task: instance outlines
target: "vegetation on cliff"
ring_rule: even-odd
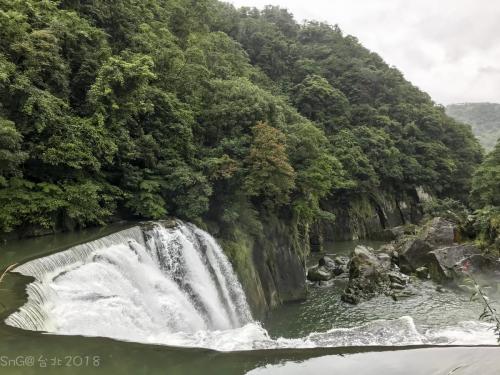
[[[452,119],[424,93],[405,80],[401,73],[335,26],[314,22],[298,24],[286,10],[273,6],[262,10],[239,8],[213,0],[35,1],[0,0],[0,232],[23,228],[75,228],[104,223],[116,216],[158,219],[170,214],[194,222],[202,220],[217,222],[222,229],[237,223],[250,233],[257,232],[268,217],[282,218],[303,233],[316,218],[331,220],[334,215],[323,207],[335,207],[339,199],[368,196],[380,190],[396,195],[421,187],[437,197],[467,201],[473,172],[482,159],[481,149],[468,127]],[[476,183],[473,188],[482,196],[483,188]]]

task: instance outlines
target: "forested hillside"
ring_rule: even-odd
[[[401,73],[335,26],[314,22],[298,24],[286,10],[271,6],[264,10],[240,9],[218,1],[204,0],[36,1],[0,0],[0,231],[78,228],[130,217],[156,219],[171,215],[190,221],[215,223],[226,230],[236,225],[251,233],[258,233],[265,222],[286,222],[301,239],[314,222],[334,220],[351,201],[376,200],[379,195],[393,197],[396,202],[406,195],[415,196],[417,186],[432,195],[467,201],[471,184],[471,176],[482,158],[480,147],[468,127],[452,119],[424,93],[405,80]]]
[[[471,125],[473,132],[478,138],[480,142],[486,150],[490,151],[495,147],[496,140],[500,138],[500,104],[494,103],[466,103],[462,104],[453,104],[446,107],[447,114],[457,120]]]

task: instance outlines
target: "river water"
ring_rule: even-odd
[[[1,268],[13,263],[24,263],[5,279],[0,293],[3,309],[0,318],[8,324],[0,326],[0,366],[12,373],[36,373],[45,360],[47,373],[59,373],[70,368],[72,373],[95,373],[112,369],[133,373],[188,373],[242,374],[253,369],[257,373],[279,373],[286,367],[291,374],[298,368],[324,366],[311,358],[321,358],[335,366],[359,366],[360,361],[346,361],[338,353],[367,358],[374,355],[395,370],[394,354],[383,347],[398,345],[398,356],[416,358],[406,354],[423,345],[496,345],[495,338],[488,324],[477,321],[482,306],[469,300],[467,295],[449,291],[438,291],[432,282],[417,282],[414,296],[397,302],[385,296],[354,306],[341,302],[339,296],[344,284],[340,282],[331,287],[310,287],[307,301],[281,307],[262,323],[253,320],[240,285],[225,255],[210,235],[187,223],[171,230],[156,225],[144,235],[138,227],[127,224],[110,228],[8,243],[2,247]],[[493,349],[473,348],[463,355],[483,366]],[[452,365],[457,352],[449,348],[431,349],[428,356],[439,350],[443,367],[447,361]],[[331,245],[326,251],[342,254],[350,252],[357,243],[345,242]],[[30,366],[4,360],[29,356],[38,360]],[[28,301],[24,300],[27,276],[35,279],[28,286]],[[50,359],[59,359],[65,366],[50,363]],[[95,240],[84,245],[75,244]],[[411,350],[402,346],[413,346]]]

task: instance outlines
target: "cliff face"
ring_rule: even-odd
[[[297,241],[297,236],[292,226],[276,220],[264,223],[262,234],[257,235],[248,233],[240,228],[235,228],[230,237],[219,238],[220,243],[230,258],[246,293],[248,301],[252,308],[255,317],[262,317],[270,310],[284,303],[301,300],[306,297],[305,271],[305,257],[309,251],[309,241]]]
[[[425,197],[425,193],[414,190],[403,194],[396,195],[389,193],[380,191],[373,194],[357,196],[358,197],[346,197],[333,204],[329,209],[336,213],[336,218],[334,222],[330,223],[322,223],[319,227],[320,234],[315,235],[327,241],[344,240],[369,239],[384,239],[384,230],[393,227],[410,223],[416,223],[421,219],[422,213],[419,205]]]
[[[310,251],[321,251],[323,241],[366,239],[388,240],[386,229],[405,224],[418,222],[422,215],[419,204],[427,198],[426,193],[418,189],[397,197],[393,194],[382,192],[354,197],[348,197],[328,209],[337,214],[334,222],[321,222],[311,227],[306,235],[299,235],[295,226],[278,219],[270,219],[262,225],[262,234],[256,235],[237,227],[218,236],[223,247],[230,258],[239,276],[254,314],[259,317],[280,304],[304,299],[306,295],[305,274],[305,259]]]

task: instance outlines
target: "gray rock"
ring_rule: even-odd
[[[418,268],[424,266],[428,263],[429,258],[428,253],[433,250],[433,247],[427,242],[419,238],[413,238],[408,240],[402,244],[399,250],[399,265],[402,271],[408,273],[412,272]]]
[[[388,243],[381,246],[377,249],[375,251],[376,253],[380,253],[393,254],[391,253],[395,251],[395,245],[392,241],[391,243]]]
[[[349,271],[347,265],[342,264],[338,263],[334,260],[327,256],[322,256],[324,257],[320,258],[318,263],[320,267],[323,267],[328,270],[328,271],[333,273],[333,275],[338,276]]]
[[[329,281],[333,276],[332,272],[331,272],[324,267],[322,266],[317,266],[309,269],[307,275],[307,279],[311,281],[317,282],[324,281]]]
[[[401,290],[405,288],[405,286],[401,284],[393,282],[393,283],[390,284],[391,289],[394,289]]]
[[[357,295],[355,291],[347,288],[341,296],[341,300],[344,302],[351,304],[357,304],[360,302],[360,298],[359,295]]]
[[[318,263],[320,267],[322,266],[331,271],[332,270],[335,268],[336,268],[336,264],[334,260],[327,256],[324,256],[319,259]]]
[[[396,271],[391,271],[387,273],[390,280],[392,283],[396,283],[405,286],[403,285],[407,285],[409,282],[409,278],[408,276]]]
[[[399,264],[403,272],[410,273],[415,272],[416,269],[427,265],[430,261],[430,257],[429,253],[439,247],[446,246],[450,246],[454,243],[457,229],[454,224],[440,217],[433,219],[425,225],[421,232],[415,236],[408,237],[398,243],[397,249],[399,253]]]
[[[362,300],[366,300],[382,293],[389,293],[390,289],[395,289],[399,290],[404,289],[409,280],[407,276],[402,274],[393,266],[390,254],[382,253],[375,254],[373,249],[363,246],[357,246],[352,254],[349,271],[349,283],[342,296],[344,302],[356,304]]]
[[[463,245],[456,245],[439,248],[430,252],[429,253],[429,273],[432,279],[439,282],[446,281],[450,281],[456,278],[457,274],[461,272],[460,267],[457,267],[457,264],[462,264],[467,259],[474,255],[479,255],[480,251],[474,244],[465,244]],[[476,257],[478,263],[480,258]]]
[[[349,266],[350,258],[345,256],[338,256],[336,257],[335,258],[335,263],[336,263],[339,270],[343,272],[340,274],[348,273],[349,271]]]
[[[348,265],[350,260],[350,258],[345,256],[336,256],[334,260],[337,264]]]
[[[378,259],[382,268],[386,269],[390,269],[392,263],[392,259],[390,255],[386,253],[380,253],[376,255]]]
[[[426,241],[432,245],[452,245],[455,241],[457,230],[456,225],[451,222],[439,217],[436,217],[426,224],[420,236],[422,240]]]
[[[415,272],[416,276],[421,279],[428,279],[429,277],[429,271],[427,267],[420,267],[415,270]]]

